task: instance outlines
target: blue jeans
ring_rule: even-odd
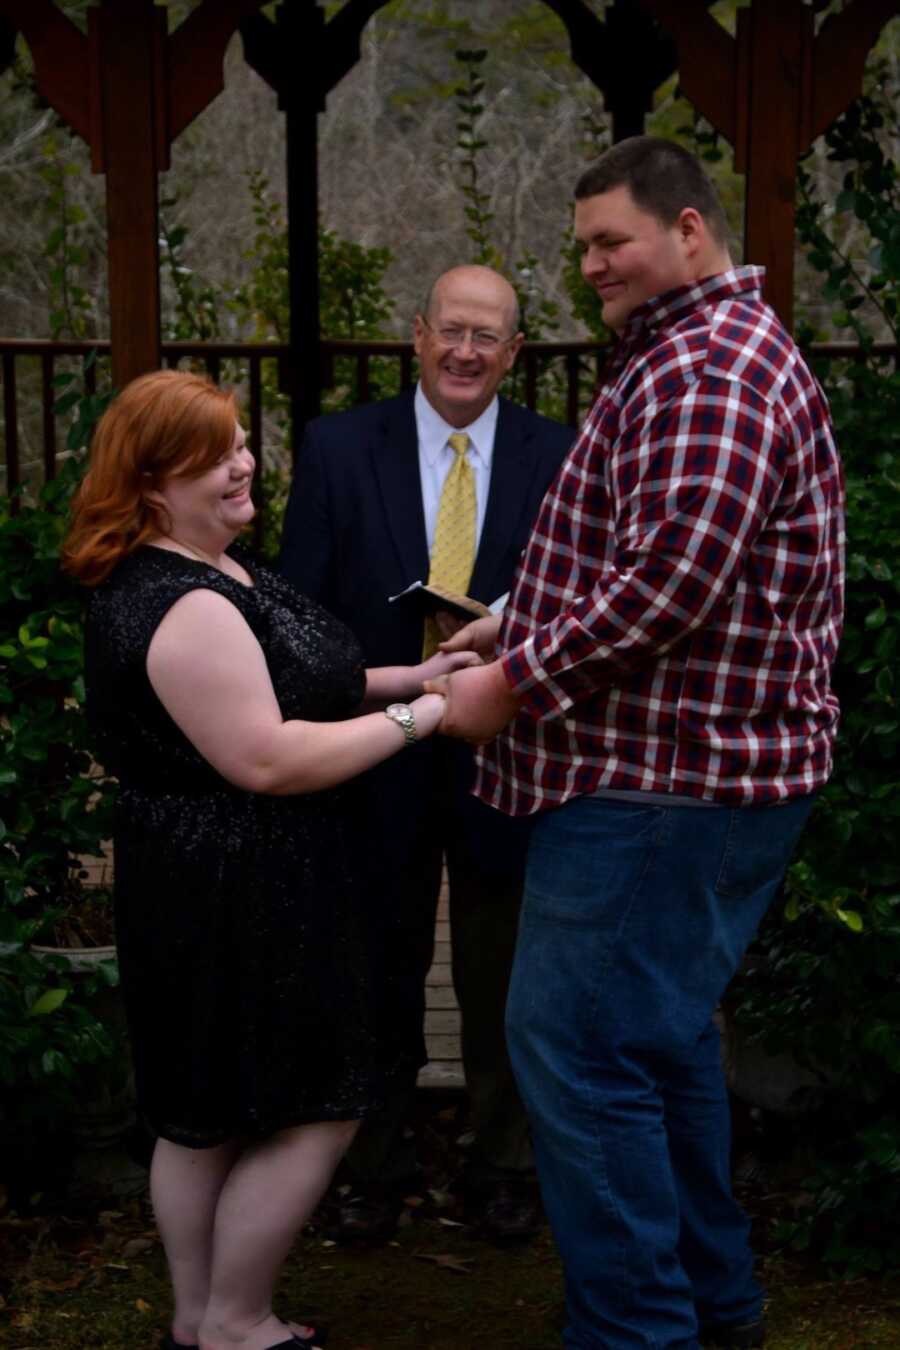
[[[761,1315],[763,1293],[753,1277],[748,1221],[731,1195],[729,1111],[713,1012],[775,894],[812,804],[810,797],[767,808],[692,807],[581,797],[538,818],[532,835],[518,944],[506,1013],[511,1062],[530,1118],[544,1203],[565,1267],[568,1324],[562,1342],[579,1350],[696,1350],[698,1321],[740,1325]]]

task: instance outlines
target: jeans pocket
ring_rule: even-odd
[[[634,892],[650,863],[664,827],[667,813],[662,809],[603,804],[582,798],[534,830],[528,858],[522,914],[523,923],[539,921],[567,927],[618,930],[628,910]]]
[[[783,806],[745,807],[731,809],[715,887],[715,893],[724,898],[745,898],[774,883],[780,883],[812,806],[812,798],[802,798]]]

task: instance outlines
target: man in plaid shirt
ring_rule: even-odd
[[[568,1347],[658,1350],[763,1345],[762,1291],[753,1277],[747,1220],[730,1193],[728,1107],[713,1012],[780,883],[816,792],[828,777],[839,709],[828,680],[840,633],[843,577],[843,480],[824,398],[788,333],[760,296],[761,270],[731,265],[722,206],[697,160],[672,142],[639,136],[618,144],[585,172],[576,188],[575,226],[584,272],[619,340],[602,390],[542,506],[503,618],[467,626],[452,642],[499,658],[449,677],[444,731],[485,745],[476,792],[504,813],[540,815],[534,831],[506,1024],[514,1068],[531,1119],[544,1199],[567,1272]]]

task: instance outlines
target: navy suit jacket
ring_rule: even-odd
[[[297,461],[284,523],[281,570],[297,587],[345,622],[359,638],[369,667],[420,662],[424,626],[414,607],[388,603],[388,598],[417,580],[428,581],[429,561],[421,490],[413,393],[313,420],[309,425]],[[501,397],[493,451],[489,493],[483,527],[468,594],[488,604],[507,591],[542,500],[574,438],[573,431]],[[440,759],[442,776],[452,775],[455,808],[470,824],[482,812],[501,819],[466,795],[472,774],[470,750],[435,736],[421,746],[394,758],[377,771],[380,797],[403,792],[401,807],[408,828],[428,794],[428,781]]]

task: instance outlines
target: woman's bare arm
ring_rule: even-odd
[[[148,649],[147,670],[151,685],[168,713],[201,755],[228,781],[245,790],[278,795],[319,791],[347,780],[400,750],[405,744],[403,729],[379,712],[330,724],[282,719],[262,650],[243,616],[231,602],[212,591],[196,589],[179,598],[161,621]],[[430,735],[440,721],[444,698],[428,693],[411,703],[419,737]]]

